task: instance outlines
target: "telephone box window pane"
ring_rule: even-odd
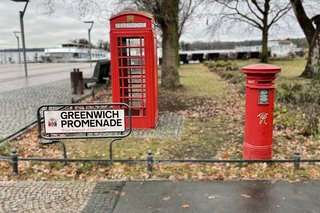
[[[122,38],[122,43],[121,41],[122,46],[133,46],[131,47],[136,46],[141,46],[140,42],[140,38]]]
[[[269,102],[269,90],[268,90],[263,89],[259,90],[259,104],[268,104]]]
[[[139,66],[143,64],[140,63],[140,59],[138,58],[131,58],[130,60],[129,58],[130,64],[130,65],[135,66]]]
[[[130,68],[132,69],[128,69],[131,75],[141,75],[141,73],[144,73],[143,70],[142,70],[138,68]]]
[[[144,54],[144,52],[141,53],[140,50],[140,48],[130,48],[130,56],[143,56]]]

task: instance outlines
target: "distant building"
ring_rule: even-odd
[[[0,64],[17,63],[19,63],[19,51],[20,53],[21,63],[23,63],[23,53],[21,48],[20,51],[17,49],[0,49]],[[35,48],[33,49],[26,49],[26,59],[28,63],[34,63],[41,62],[42,58],[42,57],[44,54],[44,49],[42,48]]]
[[[297,45],[296,45],[289,40],[270,40],[268,43],[268,49],[270,57],[277,58],[292,57],[296,55],[296,54],[301,52],[304,50],[302,48],[298,48]],[[236,51],[238,54],[245,53],[259,55],[262,51],[262,45],[256,45],[254,46],[240,46],[236,47]]]
[[[298,48],[297,45],[293,44],[290,40],[270,40],[268,46],[270,48],[271,52],[271,57],[280,58],[286,57],[290,57],[294,56],[299,52],[303,51],[303,49],[302,48]]]

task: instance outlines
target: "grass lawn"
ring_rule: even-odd
[[[183,116],[183,127],[181,136],[176,138],[161,137],[155,138],[129,137],[114,144],[114,159],[145,159],[148,149],[153,151],[155,159],[242,159],[242,151],[245,103],[244,86],[244,75],[238,71],[230,75],[238,75],[236,83],[231,83],[218,73],[212,72],[202,64],[190,64],[180,66],[180,78],[182,86],[174,90],[166,90],[160,87],[159,96],[160,114],[167,114]],[[302,168],[298,173],[294,174],[292,164],[277,165],[257,164],[244,165],[236,164],[156,164],[152,175],[146,173],[146,164],[124,164],[116,163],[112,165],[107,165],[92,163],[74,163],[67,166],[55,163],[20,163],[20,175],[15,177],[10,174],[10,165],[0,162],[0,168],[5,172],[0,175],[0,179],[83,179],[87,180],[108,179],[138,179],[151,178],[186,179],[231,179],[282,178],[292,179],[304,177],[317,178],[319,166]],[[306,143],[305,150],[311,157],[317,157],[319,153],[317,151],[319,141],[314,138],[301,135],[288,125],[282,128],[277,128],[287,121],[287,112],[281,112],[285,109],[281,106],[276,113],[276,125],[274,147],[274,158],[291,158],[296,149]],[[10,147],[17,147],[20,156],[57,157],[62,157],[59,145],[39,146],[36,130],[30,130],[7,146],[0,148],[0,153],[9,154]],[[66,142],[69,158],[108,158],[109,148],[106,140],[75,140]],[[282,67],[281,81],[289,81],[297,78],[303,69],[305,61],[300,60],[292,61],[275,61],[271,63]],[[93,101],[110,102],[110,91],[104,91],[97,95],[95,100],[86,100],[92,102]],[[240,66],[257,63],[257,60],[235,62]]]
[[[271,58],[270,63],[271,64],[281,67],[281,71],[279,74],[279,76],[287,78],[296,77],[297,77],[301,74],[304,69],[306,64],[306,60],[302,59],[288,60],[272,60]],[[258,59],[256,60],[252,60],[254,59],[250,60],[240,60],[235,62],[239,65],[237,66],[241,67],[246,66],[252,64],[256,64],[260,63]]]

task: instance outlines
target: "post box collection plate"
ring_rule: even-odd
[[[265,89],[260,89],[259,92],[259,104],[268,104],[269,102],[269,90]]]

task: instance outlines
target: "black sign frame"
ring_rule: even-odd
[[[89,104],[64,104],[44,105],[40,106],[37,111],[37,119],[38,137],[41,139],[51,140],[70,139],[93,139],[104,138],[119,139],[124,138],[130,135],[132,131],[132,118],[131,109],[129,105],[125,103],[93,103]],[[101,132],[97,133],[88,132],[86,133],[72,133],[74,132],[66,133],[54,133],[56,134],[45,133],[44,129],[45,129],[42,121],[44,118],[44,112],[52,110],[56,111],[59,110],[74,110],[79,108],[83,108],[83,110],[89,109],[123,109],[128,110],[125,116],[125,121],[127,116],[129,121],[129,125],[124,131],[114,132],[106,132],[103,135]]]

